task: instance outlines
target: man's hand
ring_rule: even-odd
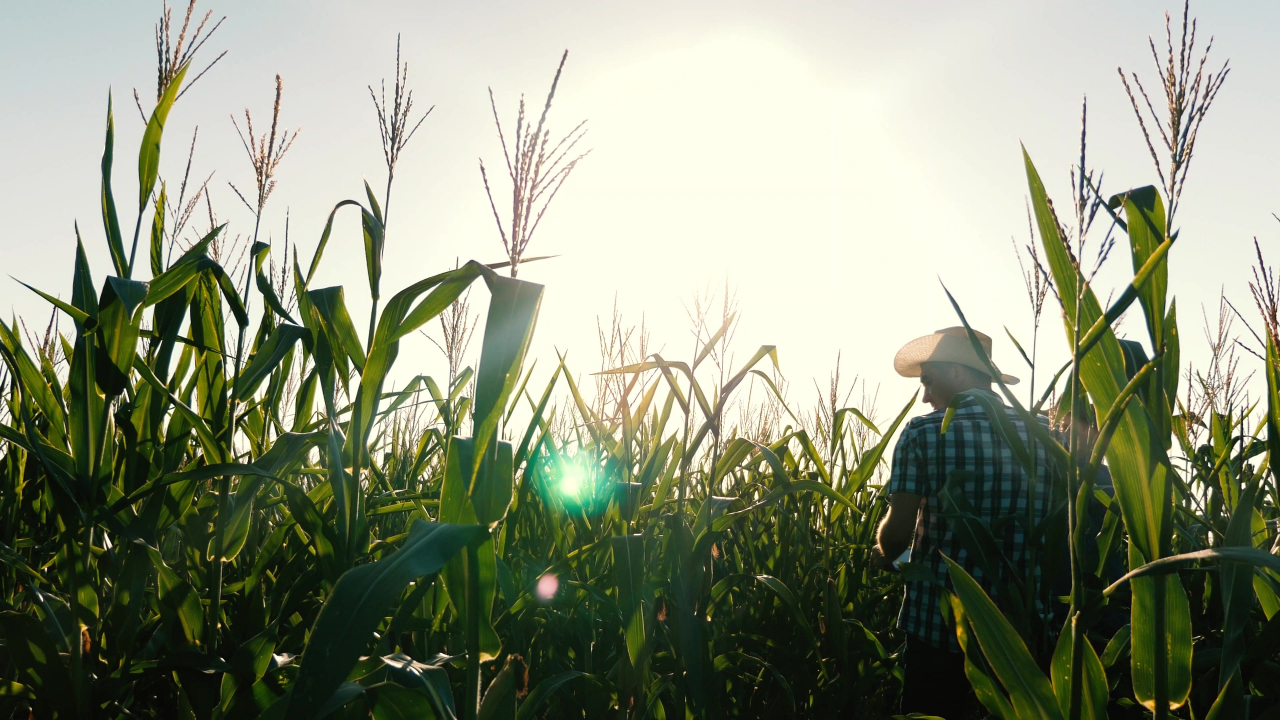
[[[887,572],[897,571],[897,569],[893,564],[893,560],[886,557],[878,544],[872,548],[870,561],[872,568]]]
[[[877,531],[877,542],[872,552],[871,561],[873,567],[887,571],[895,570],[892,562],[910,547],[916,524],[918,511],[922,500],[921,496],[910,493],[900,492],[890,496],[889,510]]]

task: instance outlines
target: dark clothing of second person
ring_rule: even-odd
[[[900,711],[903,715],[918,713],[922,715],[942,717],[948,720],[966,720],[977,717],[983,717],[982,709],[971,688],[963,669],[965,659],[962,653],[941,650],[914,636],[908,636],[905,657],[902,703]]]

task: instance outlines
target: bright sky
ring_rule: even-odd
[[[900,408],[917,384],[892,374],[892,354],[909,339],[957,323],[938,282],[946,282],[977,327],[996,337],[995,359],[1009,372],[1025,375],[1001,325],[1029,342],[1031,318],[1010,239],[1028,240],[1020,141],[1025,143],[1061,208],[1069,204],[1067,171],[1077,156],[1081,97],[1089,95],[1090,157],[1111,192],[1157,182],[1115,67],[1138,70],[1151,90],[1156,83],[1146,35],[1163,40],[1163,11],[1173,2],[738,2],[466,2],[258,2],[203,0],[197,8],[229,17],[198,57],[229,54],[176,105],[166,131],[162,173],[175,188],[195,124],[200,126],[192,176],[211,173],[215,209],[236,234],[252,232],[252,218],[226,185],[252,186],[252,174],[228,115],[250,108],[261,125],[269,118],[276,72],[285,80],[283,123],[303,133],[281,166],[262,234],[282,241],[286,209],[305,264],[336,201],[362,197],[366,177],[381,196],[385,172],[367,85],[392,75],[397,31],[418,107],[437,106],[401,159],[392,195],[383,297],[462,258],[494,262],[503,254],[480,180],[477,157],[494,169],[503,163],[485,88],[492,86],[504,123],[512,123],[520,93],[540,104],[564,48],[571,52],[551,116],[553,133],[588,119],[588,156],[559,194],[529,250],[559,258],[526,266],[520,276],[547,285],[533,353],[547,372],[556,348],[567,350],[576,374],[598,370],[597,317],[607,323],[614,297],[627,323],[645,322],[667,359],[688,359],[691,343],[685,307],[697,289],[726,282],[736,289],[742,320],[735,340],[739,362],[761,344],[775,344],[794,400],[809,405],[842,351],[845,377],[856,373],[881,386],[881,414]],[[131,92],[154,98],[153,3],[21,3],[0,10],[0,245],[7,273],[66,298],[78,220],[99,284],[110,268],[97,206],[107,89],[114,91],[117,128],[115,188],[123,226],[132,229],[136,147],[143,128]],[[1274,140],[1280,60],[1274,51],[1280,5],[1259,2],[1197,3],[1201,42],[1215,34],[1213,68],[1229,57],[1233,70],[1201,133],[1171,257],[1171,292],[1178,296],[1185,359],[1203,359],[1201,306],[1214,318],[1219,288],[1253,318],[1247,285],[1254,235],[1277,261],[1280,147]],[[353,317],[368,317],[359,224],[349,215],[331,242],[317,285],[345,284]],[[442,372],[438,351],[416,338],[401,353],[399,375]],[[48,317],[43,301],[7,280],[0,301],[34,325]],[[1056,309],[1047,311],[1041,357],[1065,356]],[[1131,272],[1122,245],[1098,282],[1104,297]]]

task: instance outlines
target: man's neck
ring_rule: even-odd
[[[953,401],[955,397],[966,393],[981,392],[993,396],[996,400],[1001,400],[1000,396],[989,386],[976,386],[958,391],[955,395],[952,396],[952,400],[948,404]]]

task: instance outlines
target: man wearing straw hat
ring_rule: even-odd
[[[996,542],[1022,578],[1030,573],[1023,525],[1015,519],[1024,517],[1031,501],[1038,519],[1046,516],[1049,505],[1049,465],[1043,446],[1037,446],[1035,456],[1037,481],[1034,487],[976,396],[985,393],[999,408],[1005,405],[992,390],[993,373],[1009,386],[1018,379],[1000,372],[991,360],[991,338],[975,332],[983,353],[980,357],[964,327],[951,327],[911,341],[896,354],[893,367],[902,376],[920,378],[924,400],[934,411],[909,421],[895,445],[888,486],[889,510],[879,528],[872,562],[887,571],[910,546],[910,562],[927,572],[906,582],[898,625],[907,635],[901,712],[963,718],[980,711],[964,672],[964,658],[955,634],[944,620],[938,601],[942,588],[952,589],[943,554],[965,568],[998,603],[1000,591],[1012,578],[984,576],[968,550],[948,526],[939,493],[948,482],[967,500],[972,512],[990,526]],[[1025,445],[1031,446],[1025,424],[1011,408],[1003,409]],[[945,435],[940,431],[948,405],[955,405],[954,415]]]

